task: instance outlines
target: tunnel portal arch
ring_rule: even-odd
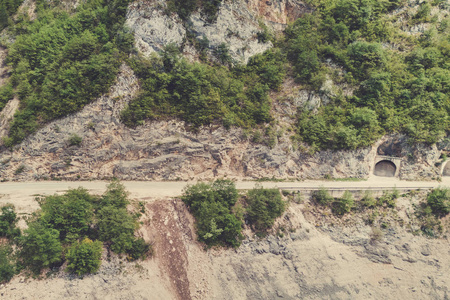
[[[450,163],[448,162],[446,162],[442,172],[443,177],[444,176],[450,176]]]
[[[397,168],[395,164],[391,161],[387,160],[382,160],[378,162],[377,162],[374,169],[374,175],[378,176],[387,177],[394,177],[396,173]]]

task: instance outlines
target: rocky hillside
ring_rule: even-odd
[[[86,106],[80,111],[47,123],[16,146],[0,147],[0,179],[5,180],[37,180],[54,178],[77,179],[107,178],[112,177],[133,180],[182,180],[218,177],[241,178],[296,178],[351,177],[366,178],[372,174],[377,155],[393,156],[401,160],[400,177],[406,179],[432,179],[441,176],[443,166],[439,156],[449,150],[445,141],[435,145],[417,143],[411,144],[406,136],[401,134],[387,135],[379,139],[371,147],[363,147],[357,150],[317,150],[296,139],[297,111],[302,110],[315,112],[340,94],[352,95],[354,87],[327,79],[318,92],[287,78],[279,89],[270,92],[272,122],[254,129],[234,127],[226,129],[218,124],[212,124],[192,130],[182,121],[165,118],[155,121],[147,120],[134,128],[125,127],[121,121],[120,114],[124,107],[140,93],[141,85],[134,73],[126,64],[122,64],[115,82],[108,92]],[[168,13],[168,1],[137,1],[130,4],[127,10],[125,24],[134,35],[135,48],[143,55],[150,57],[172,43],[181,49],[184,56],[194,62],[205,53],[213,63],[217,58],[216,52],[220,45],[226,45],[234,62],[245,63],[252,56],[273,47],[272,39],[261,39],[261,34],[279,35],[288,23],[314,10],[305,3],[292,1],[271,1],[225,2],[219,6],[213,22],[200,11],[191,12],[187,21],[175,13]],[[20,106],[17,97],[6,103],[0,115],[0,135],[6,139],[15,112]],[[8,78],[10,69],[4,61],[7,50],[1,49],[2,68],[0,72],[3,82]],[[421,30],[398,21],[397,26],[411,34],[420,34]],[[197,44],[204,38],[208,40],[209,46],[201,54]],[[19,12],[33,11],[33,2],[25,2]],[[378,149],[379,144],[382,148],[397,147],[396,153],[390,154]],[[72,11],[76,4],[64,3],[65,10]],[[405,15],[405,10],[396,10],[395,15]],[[407,11],[416,11],[418,6],[410,6]],[[330,68],[340,68],[328,63]]]

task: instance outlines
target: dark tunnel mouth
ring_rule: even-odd
[[[386,160],[382,160],[378,162],[377,162],[374,169],[374,175],[378,176],[387,177],[394,177],[396,172],[397,167],[396,166],[392,161]]]
[[[444,167],[443,169],[442,176],[450,176],[450,166],[449,162],[446,162]]]

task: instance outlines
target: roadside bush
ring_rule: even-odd
[[[361,204],[366,207],[370,208],[374,208],[377,204],[377,202],[372,193],[370,190],[366,190],[361,200]]]
[[[247,217],[250,225],[255,229],[259,231],[264,231],[270,229],[273,225],[276,218],[280,216],[283,212],[285,208],[285,204],[278,189],[270,189],[256,188],[249,191],[247,195]]]
[[[433,190],[427,195],[427,202],[431,209],[434,214],[438,216],[443,216],[449,213],[450,213],[450,189],[446,188],[437,188]]]
[[[0,283],[4,283],[10,281],[15,274],[15,267],[14,263],[11,259],[13,250],[12,249],[10,245],[4,244],[0,246]]]
[[[382,196],[378,198],[377,204],[380,206],[384,206],[385,205],[390,208],[394,208],[396,205],[396,200],[399,196],[399,194],[398,190],[394,189],[392,192],[384,191]]]
[[[66,258],[68,260],[68,264],[67,269],[71,272],[76,274],[80,276],[86,274],[91,273],[95,273],[99,268],[101,263],[102,245],[101,241],[93,241],[87,238],[86,238],[81,242],[76,242],[72,244],[68,251]]]
[[[350,191],[345,191],[342,197],[337,199],[333,204],[332,210],[335,214],[339,215],[343,215],[346,213],[350,212],[351,210],[354,206],[354,198]]]
[[[32,223],[24,232],[23,236],[20,238],[19,243],[20,250],[19,255],[19,261],[22,266],[32,271],[35,275],[39,274],[41,270],[61,261],[62,251],[62,247],[59,238],[59,232],[55,229],[45,227],[38,223]]]
[[[126,190],[123,184],[121,184],[119,180],[113,180],[109,183],[105,192],[100,199],[100,203],[99,208],[107,206],[112,206],[118,208],[125,208],[129,204],[128,197],[129,193]]]
[[[97,222],[99,239],[109,244],[112,251],[119,253],[125,253],[132,248],[134,239],[134,232],[137,227],[136,221],[132,218],[124,208],[117,208],[112,206],[108,206],[101,209],[98,214],[98,224]]]
[[[64,195],[58,195],[48,196],[40,200],[41,212],[38,222],[47,227],[55,229],[60,233],[59,239],[63,242],[71,242],[89,235],[94,216],[92,203],[96,200],[96,197],[90,195],[86,189],[80,188],[67,191]]]
[[[7,204],[9,205],[6,205],[1,208],[0,223],[0,236],[9,238],[13,238],[19,236],[20,234],[20,229],[16,228],[16,224],[18,220],[17,215],[15,212],[14,206],[11,204]]]
[[[332,203],[334,199],[329,193],[329,192],[326,188],[322,187],[320,187],[320,189],[312,193],[312,199],[316,202],[322,205],[326,206]]]
[[[186,188],[183,194],[182,199],[189,208],[196,219],[196,227],[199,240],[209,246],[220,245],[238,247],[242,238],[241,231],[242,222],[233,214],[232,209],[237,200],[238,194],[233,182],[228,180],[218,180],[211,184],[201,183]]]

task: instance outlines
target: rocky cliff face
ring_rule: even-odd
[[[238,128],[227,129],[214,125],[203,127],[197,133],[187,130],[184,123],[174,120],[149,122],[134,129],[125,127],[120,121],[120,112],[139,90],[139,83],[131,69],[123,65],[116,82],[109,92],[77,113],[50,123],[12,150],[0,148],[0,180],[36,180],[49,178],[82,179],[113,177],[130,180],[168,180],[209,179],[215,177],[242,178],[294,178],[353,177],[366,178],[372,174],[379,144],[397,144],[400,148],[398,155],[401,159],[400,177],[406,179],[428,179],[440,177],[442,167],[439,163],[439,156],[444,147],[421,145],[409,145],[405,137],[397,135],[384,137],[372,147],[353,151],[325,151],[309,154],[305,147],[291,140],[296,114],[299,107],[313,111],[327,103],[329,98],[339,92],[350,95],[353,87],[336,85],[329,78],[318,92],[307,91],[287,79],[280,92],[272,93],[274,122],[271,137],[261,132],[248,132]],[[209,24],[199,12],[193,12],[188,23],[184,22],[174,13],[168,14],[165,0],[137,1],[130,5],[127,17],[127,24],[135,34],[135,42],[139,51],[145,55],[160,51],[170,42],[184,47],[185,56],[196,59],[198,54],[192,44],[192,38],[199,40],[205,37],[209,40],[209,55],[213,58],[215,49],[222,43],[228,45],[232,58],[239,62],[246,62],[251,55],[262,52],[271,47],[271,42],[259,43],[256,34],[261,31],[261,20],[272,26],[273,31],[310,9],[301,2],[287,0],[265,1],[224,1],[219,10],[216,21]],[[18,99],[9,102],[0,114],[0,138],[7,133],[8,124],[19,104]],[[9,76],[7,68],[3,63],[0,72],[0,80]],[[81,144],[70,142],[71,135],[81,137]],[[0,49],[0,61],[5,57],[5,51]]]
[[[429,178],[439,176],[440,168],[434,164],[439,157],[440,151],[434,146],[408,146],[406,138],[387,137],[372,147],[353,151],[322,151],[311,155],[297,148],[290,138],[290,132],[281,132],[270,146],[252,142],[254,138],[239,128],[226,129],[220,126],[213,125],[201,128],[198,132],[188,131],[183,123],[175,120],[149,122],[134,129],[125,127],[120,121],[120,111],[139,89],[138,81],[131,69],[123,64],[116,83],[107,94],[87,106],[80,112],[50,123],[16,147],[12,151],[4,148],[0,153],[0,177],[4,180],[38,180],[56,178],[73,179],[71,180],[115,177],[126,180],[177,180],[208,179],[216,177],[222,177],[246,179],[265,178],[295,178],[299,179],[331,177],[350,177],[367,178],[372,172],[378,145],[382,142],[388,143],[398,141],[402,147],[401,154],[404,158],[401,173],[402,178]],[[286,99],[276,104],[274,114],[295,113],[296,106]],[[75,135],[81,138],[81,144],[71,143],[71,138]],[[289,117],[284,120],[280,116],[280,124],[290,122]]]
[[[138,89],[138,82],[132,71],[127,66],[122,66],[117,82],[108,93],[78,113],[50,123],[11,151],[4,149],[0,154],[0,175],[1,179],[19,180],[44,179],[54,177],[70,179],[85,179],[110,177],[114,176],[125,180],[144,180],[207,179],[215,177],[246,178],[274,177],[279,178],[319,178],[327,174],[338,177],[368,177],[375,153],[373,149],[337,152],[325,151],[310,155],[294,149],[288,134],[279,136],[272,147],[251,142],[250,138],[239,127],[227,130],[219,126],[203,127],[196,133],[187,130],[183,123],[175,120],[151,122],[133,129],[125,127],[120,121],[119,114],[124,105],[132,98]],[[81,144],[71,144],[70,138],[75,135],[82,139]]]

